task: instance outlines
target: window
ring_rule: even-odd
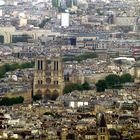
[[[40,61],[39,59],[37,63],[38,65],[38,70],[40,70]]]
[[[42,60],[38,60],[37,64],[38,66],[37,65],[38,70],[42,70],[43,68],[43,61]]]
[[[54,85],[58,85],[58,81],[54,81]]]
[[[100,128],[100,132],[102,133],[102,128]]]
[[[49,84],[51,83],[51,79],[50,78],[46,78],[46,83]]]
[[[41,80],[40,82],[42,86],[43,82],[43,81]]]
[[[56,81],[56,82],[58,86],[58,81]]]
[[[105,136],[101,136],[101,140],[105,140]]]
[[[58,71],[58,61],[54,61],[54,71]]]
[[[69,74],[68,72],[65,76],[64,74],[64,81],[69,81]]]
[[[38,84],[41,85],[43,84],[43,81],[42,80],[38,80]]]

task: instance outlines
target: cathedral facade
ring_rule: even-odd
[[[46,99],[52,99],[52,100],[56,98],[63,93],[64,82],[63,77],[63,67],[62,58],[60,57],[52,57],[50,58],[42,56],[40,57],[38,57],[35,61],[34,81],[34,94],[40,94]]]

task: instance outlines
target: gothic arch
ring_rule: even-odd
[[[39,88],[37,91],[37,94],[42,94],[42,92]]]
[[[44,95],[44,99],[46,100],[51,99],[51,91],[48,89],[46,89]]]
[[[59,92],[56,90],[55,89],[52,93],[52,97],[51,98],[52,100],[56,100],[59,95]]]

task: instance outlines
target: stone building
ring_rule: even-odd
[[[34,94],[43,94],[41,95],[45,98],[43,99],[53,99],[57,98],[57,96],[62,94],[64,85],[63,76],[63,69],[62,58],[60,57],[53,57],[49,58],[44,56],[40,56],[35,60],[35,64],[34,81]]]
[[[109,140],[109,137],[106,123],[104,114],[102,113],[98,113],[97,116],[97,130],[98,140]]]

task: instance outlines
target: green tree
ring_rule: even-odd
[[[113,74],[109,74],[111,75],[106,76],[105,80],[107,84],[107,87],[111,88],[110,87],[112,88],[114,86],[120,85],[120,76]]]
[[[17,97],[11,97],[13,98],[3,97],[0,101],[0,107],[2,105],[6,106],[10,106],[16,104],[20,104],[24,102],[24,98],[21,96]]]
[[[86,82],[82,84],[83,91],[84,90],[90,90],[91,88],[91,87],[88,82]]]
[[[29,68],[33,68],[34,66],[34,62],[33,61],[31,62],[27,62],[20,64],[19,68],[20,67],[22,69]]]
[[[13,71],[20,68],[20,67],[18,63],[14,63],[9,66],[12,68],[9,71]],[[5,66],[4,66],[5,67]],[[7,71],[8,72],[8,71]]]
[[[42,95],[41,94],[37,94],[33,96],[33,100],[35,101],[42,100]]]
[[[6,72],[10,71],[11,69],[11,65],[6,63],[4,66]]]
[[[89,84],[89,83],[86,82],[82,84],[76,83],[70,83],[64,87],[63,93],[64,92],[65,93],[69,93],[76,90],[81,91],[86,90],[90,90],[91,88]]]
[[[84,60],[89,59],[97,58],[99,56],[95,53],[86,53],[88,54],[83,54],[78,56],[70,57],[64,57],[63,60],[64,62],[69,61],[76,61],[80,62]]]
[[[3,78],[5,74],[6,73],[5,68],[4,66],[0,66],[0,78]]]
[[[44,19],[43,19],[41,23],[39,25],[40,28],[45,28],[43,27],[47,24],[46,23],[50,21],[50,18],[46,18]]]
[[[98,92],[104,92],[107,87],[106,81],[104,80],[99,80],[96,84],[96,88]]]
[[[31,62],[26,62],[21,64],[15,63],[11,64],[7,64],[7,63],[2,66],[0,66],[0,78],[3,78],[6,72],[13,71],[17,69],[22,69],[29,68],[33,68],[34,66],[34,62],[33,61]]]
[[[128,73],[121,75],[120,79],[121,81],[121,83],[133,82],[134,80],[132,76]]]
[[[65,93],[69,93],[75,90],[77,90],[82,91],[83,89],[82,85],[81,84],[77,84],[76,82],[76,84],[72,83],[69,84],[64,87],[63,93],[64,92]]]
[[[18,98],[18,103],[23,103],[24,101],[24,97],[20,96]]]

